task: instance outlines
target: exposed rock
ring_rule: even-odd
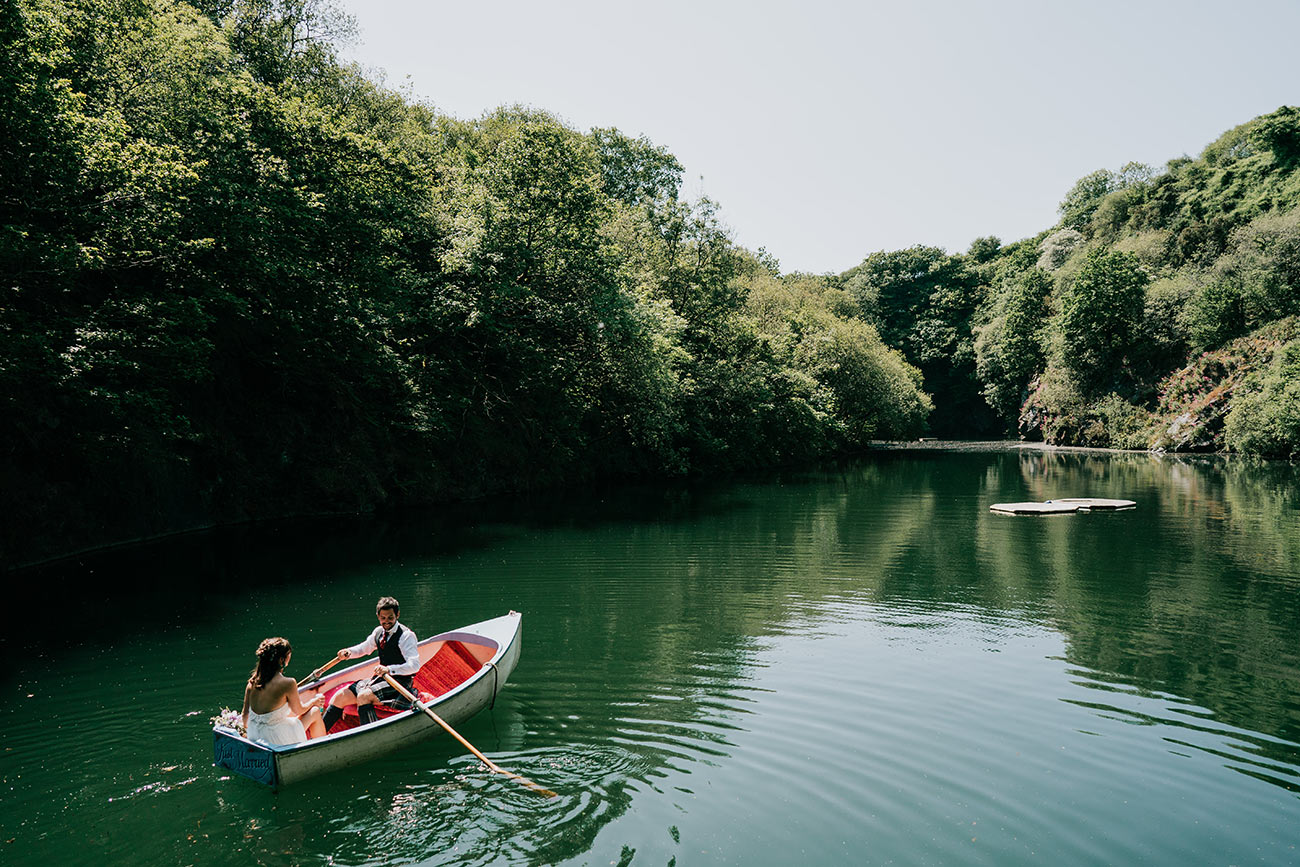
[[[1021,440],[1036,442],[1041,442],[1044,438],[1044,429],[1046,421],[1046,413],[1043,407],[1028,402],[1023,406],[1017,421],[1017,431]]]
[[[1155,439],[1150,446],[1153,450],[1171,452],[1201,452],[1222,450],[1224,421],[1230,407],[1230,389],[1222,389],[1213,400],[1195,406],[1177,416]]]

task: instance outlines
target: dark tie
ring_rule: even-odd
[[[386,646],[387,636],[387,632],[382,632],[379,641],[379,648],[382,650]]]

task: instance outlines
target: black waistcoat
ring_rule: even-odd
[[[402,627],[398,625],[383,647],[379,648],[379,662],[386,666],[402,665],[406,661],[400,647],[399,640],[403,633]],[[413,680],[413,675],[393,675],[394,679],[401,683],[409,689]]]
[[[386,666],[401,665],[405,660],[400,647],[399,640],[403,632],[402,627],[398,625],[386,642],[384,646],[379,648],[379,662]]]

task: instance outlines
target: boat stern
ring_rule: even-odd
[[[268,786],[275,787],[277,783],[276,758],[272,750],[241,737],[232,730],[216,727],[214,731],[214,764]]]

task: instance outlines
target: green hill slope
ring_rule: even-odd
[[[1281,457],[1300,451],[1294,356],[1300,294],[1300,109],[1285,107],[1226,132],[1195,159],[1176,158],[1159,171],[1137,164],[1095,172],[1080,180],[1061,202],[1061,222],[1033,238],[1003,247],[994,239],[979,239],[965,255],[926,248],[874,254],[840,278],[858,301],[860,316],[877,324],[926,375],[924,387],[935,395],[934,429],[956,436],[985,436],[990,429],[1065,444],[1180,450],[1228,450]],[[970,410],[977,395],[994,421]]]

